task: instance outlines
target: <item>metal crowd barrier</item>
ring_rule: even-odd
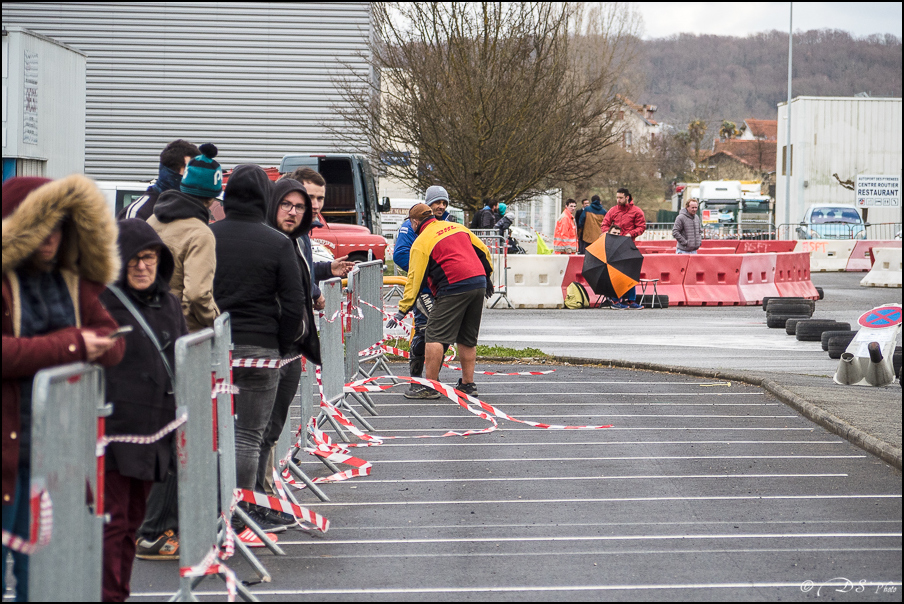
[[[352,352],[355,348],[350,332],[343,348],[343,323],[345,319],[341,314],[343,295],[341,281],[338,277],[324,282],[320,285],[325,299],[324,317],[321,321],[320,335],[322,364],[321,371],[321,384],[324,400],[330,404],[344,409],[357,419],[366,430],[374,430],[363,418],[345,399],[344,386],[346,382],[347,358],[353,355],[357,361],[357,355]],[[317,421],[319,426],[325,421],[329,421],[339,437],[345,442],[351,442],[351,438],[332,416],[321,411]],[[354,269],[349,275],[349,285],[358,274]],[[375,415],[375,409],[364,408]],[[327,460],[321,460],[328,465]],[[367,405],[366,401],[361,405]]]
[[[112,407],[104,403],[104,381],[102,368],[84,363],[77,363],[39,371],[35,376],[33,384],[31,450],[31,498],[46,489],[52,505],[53,530],[50,542],[29,557],[29,596],[32,601],[100,601],[102,584],[103,500],[102,457],[98,457],[96,450],[97,440],[102,432],[102,418],[110,414]]]
[[[215,320],[211,359],[212,379],[214,384],[224,386],[217,390],[214,414],[216,440],[219,512],[218,527],[218,543],[223,546],[227,538],[227,523],[231,523],[233,513],[231,505],[236,483],[234,421],[233,399],[230,391],[232,387],[232,370],[231,366],[233,345],[231,338],[231,319],[229,313],[223,313]],[[236,547],[239,553],[249,564],[262,581],[269,582],[271,578],[269,572],[245,544],[236,539]],[[200,582],[200,578],[196,578],[193,586]],[[264,543],[272,545],[268,538]],[[195,378],[201,381],[202,375]]]
[[[358,264],[356,268],[358,272],[355,278],[350,277],[348,284],[351,300],[357,300],[356,304],[361,311],[360,320],[352,319],[349,331],[349,337],[354,344],[354,349],[360,353],[351,363],[357,362],[357,367],[349,367],[347,377],[350,381],[359,377],[372,377],[380,368],[389,376],[394,376],[387,363],[383,351],[373,347],[384,339],[384,323],[382,290],[383,286],[382,263],[377,261]],[[374,363],[369,369],[364,369],[362,365],[368,362]],[[361,357],[360,352],[368,351],[365,357]]]
[[[494,308],[499,301],[504,299],[509,308],[514,308],[508,297],[508,248],[507,237],[499,234],[496,229],[475,229],[470,231],[481,240],[489,249],[491,256],[490,260],[493,270],[494,294],[498,296],[489,307]]]

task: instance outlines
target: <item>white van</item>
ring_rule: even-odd
[[[127,181],[96,181],[96,183],[104,195],[114,215],[117,215],[121,209],[128,206],[134,201],[144,195],[146,190],[150,186],[151,182]]]

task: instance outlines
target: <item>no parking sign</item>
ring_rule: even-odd
[[[872,309],[861,315],[858,322],[861,326],[869,328],[885,328],[900,324],[902,321],[902,310],[901,306],[883,306]]]

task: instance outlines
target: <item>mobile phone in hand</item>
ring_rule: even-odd
[[[133,326],[129,325],[124,326],[120,327],[108,336],[111,339],[115,339],[123,336],[133,331]]]

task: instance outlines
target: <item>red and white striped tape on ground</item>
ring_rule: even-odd
[[[2,545],[16,552],[24,554],[31,555],[48,544],[52,538],[53,522],[52,504],[47,490],[41,490],[32,494],[29,502],[31,509],[30,537],[27,541],[21,537],[2,529]]]
[[[270,496],[245,489],[236,489],[236,494],[238,500],[264,507],[277,511],[289,514],[314,526],[324,533],[329,530],[330,523],[328,519],[308,509],[286,500]]]

